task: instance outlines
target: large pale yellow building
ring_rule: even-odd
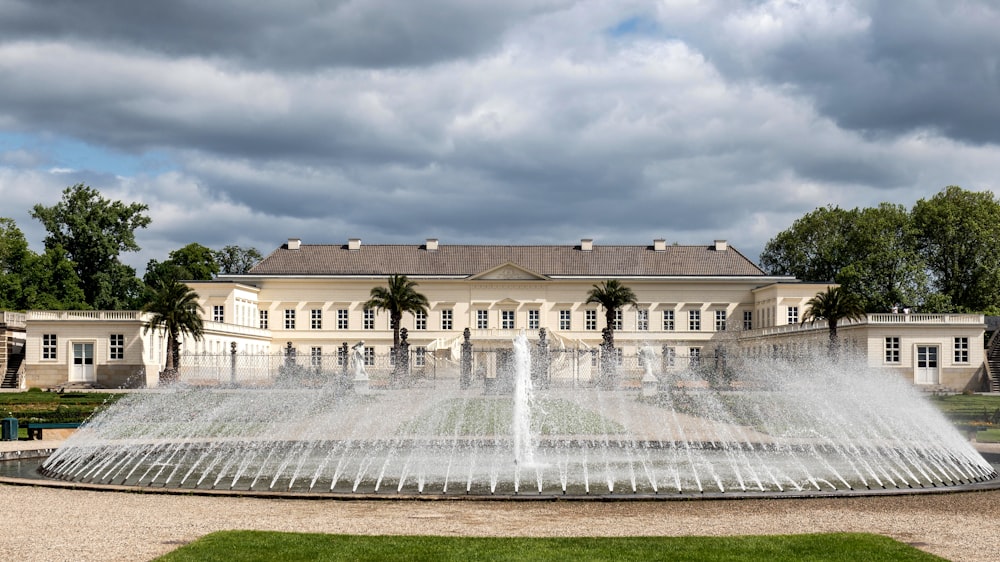
[[[639,368],[638,362],[625,360],[647,347],[657,350],[664,370],[684,368],[726,345],[752,354],[806,352],[823,347],[826,336],[825,324],[802,324],[808,300],[830,285],[768,275],[724,240],[702,245],[670,245],[660,238],[647,245],[600,245],[587,238],[574,245],[449,245],[434,239],[411,245],[365,244],[355,237],[341,244],[306,244],[291,238],[244,275],[224,275],[213,281],[188,283],[198,294],[205,312],[205,338],[184,343],[186,365],[207,365],[197,357],[294,355],[313,366],[336,369],[344,362],[347,347],[362,342],[366,361],[389,357],[393,337],[387,313],[364,308],[372,289],[394,274],[406,274],[431,303],[426,315],[403,315],[413,366],[456,364],[462,343],[470,342],[477,349],[506,348],[521,330],[536,342],[544,328],[549,347],[572,359],[572,377],[592,377],[605,322],[603,309],[584,301],[593,285],[616,278],[635,292],[639,305],[622,310],[615,327],[615,343],[626,367]],[[162,334],[145,333],[140,313],[80,313],[28,311],[24,383],[28,386],[51,386],[76,379],[103,385],[154,385],[164,356]],[[890,369],[918,384],[962,390],[985,385],[983,316],[895,314],[869,314],[866,321],[845,324],[840,331],[845,342],[868,357],[869,364]],[[440,368],[434,376],[455,376],[454,369]],[[85,368],[88,352],[93,369]]]

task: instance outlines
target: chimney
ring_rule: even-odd
[[[348,249],[354,251],[359,250],[361,246],[361,238],[350,238],[348,241]]]
[[[301,246],[301,239],[297,238],[289,238],[287,244],[287,249],[292,250],[299,250]]]
[[[425,247],[427,251],[436,251],[438,248],[438,239],[434,238],[427,238],[426,241],[426,245]]]
[[[715,251],[725,251],[728,249],[728,245],[726,240],[715,240],[715,248],[714,246]]]
[[[666,247],[665,239],[655,239],[653,242],[654,250],[658,252],[662,252],[665,251]]]
[[[593,239],[581,239],[580,250],[587,252],[592,251],[593,247]]]

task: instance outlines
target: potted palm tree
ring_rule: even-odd
[[[847,292],[843,288],[839,287],[828,287],[825,291],[818,293],[806,303],[807,309],[803,316],[802,323],[809,322],[814,323],[820,320],[827,320],[829,333],[829,343],[831,352],[835,352],[838,346],[838,323],[843,320],[863,320],[867,317],[861,301],[855,294]]]
[[[171,279],[164,282],[152,296],[152,300],[143,307],[142,311],[152,315],[144,327],[144,333],[154,330],[163,329],[167,335],[167,354],[164,368],[160,375],[160,382],[169,383],[177,380],[180,360],[181,336],[188,335],[199,341],[203,335],[202,307],[198,302],[198,295],[186,285],[176,280]]]
[[[402,316],[404,312],[416,313],[421,312],[426,313],[429,303],[426,297],[415,290],[417,283],[408,279],[406,275],[396,274],[389,277],[387,287],[373,287],[370,292],[370,299],[364,304],[365,308],[388,311],[390,316],[390,326],[393,331],[393,346],[392,351],[395,362],[393,373],[394,383],[398,383],[403,370],[404,358],[400,356],[400,330]]]
[[[632,290],[615,279],[609,279],[600,284],[595,284],[588,294],[586,304],[599,304],[605,310],[606,325],[602,346],[601,378],[604,385],[612,388],[615,384],[614,376],[617,370],[616,361],[614,355],[614,328],[617,312],[628,305],[637,306],[637,297]]]

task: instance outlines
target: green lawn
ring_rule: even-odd
[[[210,534],[158,559],[163,562],[201,561],[348,561],[367,560],[390,561],[432,561],[617,560],[707,560],[723,562],[764,561],[772,562],[791,561],[938,561],[942,559],[886,537],[870,534],[823,534],[726,537],[644,537],[514,538],[328,535],[250,531],[224,531]]]
[[[121,398],[125,394],[68,392],[64,393],[34,391],[0,394],[0,417],[16,417],[21,425],[30,422],[83,422],[94,413]]]

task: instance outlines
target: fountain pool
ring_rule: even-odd
[[[191,388],[180,386],[129,395],[92,419],[41,464],[46,477],[85,484],[120,485],[156,490],[210,490],[237,493],[283,493],[378,497],[558,497],[645,498],[780,495],[797,496],[937,490],[997,481],[998,474],[912,385],[848,357],[835,361],[812,358],[733,361],[732,374],[721,382],[694,368],[655,373],[655,390],[582,388],[554,385],[539,389],[532,384],[529,345],[523,334],[514,341],[513,393],[487,394],[482,387],[463,388],[458,380],[437,380],[433,388],[345,391],[343,387]]]

